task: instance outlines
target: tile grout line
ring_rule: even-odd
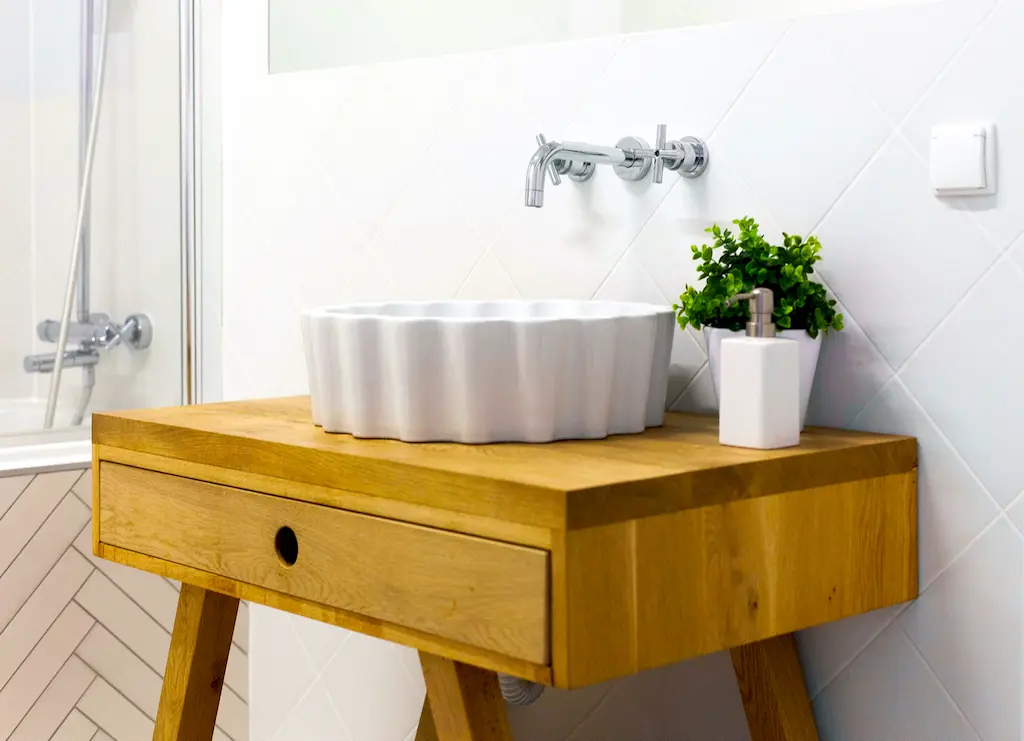
[[[97,674],[89,683],[82,695],[76,702],[69,715],[76,710],[94,725],[97,729],[94,733],[91,738],[95,739],[100,732],[106,733],[105,729],[88,715],[83,709],[79,708],[78,704],[81,700],[89,691],[100,678]]]
[[[583,717],[579,722],[569,733],[565,738],[565,741],[574,741],[576,735],[586,722],[602,708],[617,691],[621,685],[615,683],[608,691]],[[576,741],[584,741],[577,738]]]
[[[710,141],[728,119],[755,81],[760,75],[771,59],[775,57],[782,44],[790,34],[795,24],[795,19],[785,19],[786,27],[772,46],[761,62],[750,76],[739,92],[707,136],[706,141]]]
[[[678,178],[667,190],[664,195],[660,198],[643,223],[630,239],[625,248],[619,256],[601,281],[596,289],[591,293],[590,300],[594,300],[595,296],[608,281],[619,265],[630,251],[672,192],[683,178]]]
[[[709,361],[706,360],[700,367],[684,388],[669,407],[674,407],[686,394],[697,381],[701,373],[706,367],[710,373]]]
[[[0,692],[2,692],[14,678],[25,663],[31,656],[39,645],[45,638],[54,625],[66,611],[68,606],[75,600],[73,596],[61,609],[34,643],[29,651],[21,661],[17,665],[11,675],[0,687]],[[15,614],[15,618],[21,611],[25,605],[42,585],[42,581],[41,580],[29,597],[19,608]],[[43,580],[52,572],[56,565],[56,562],[47,573]],[[5,625],[4,631],[10,624],[9,622],[7,627]],[[90,566],[95,572],[95,567]],[[90,617],[96,620],[90,613]],[[13,622],[14,618],[13,616],[11,620]],[[63,553],[61,557],[62,559],[64,554]],[[89,575],[90,577],[92,572],[91,571]],[[86,580],[89,578],[87,575]]]
[[[924,586],[920,586],[918,597],[900,605],[899,609],[890,621],[886,625],[886,629],[894,622],[898,621],[902,616],[923,594],[931,586],[971,549],[974,545],[978,541],[1003,518],[1009,519],[1004,512],[1000,512],[997,516],[980,531],[951,561],[948,565],[944,568]],[[862,655],[885,629],[884,627],[869,643],[846,662],[842,666],[829,681],[824,684],[811,701],[818,696],[837,679],[839,675]],[[1010,522],[1011,530],[1024,540],[1024,535]]]
[[[978,277],[966,290],[953,306],[921,341],[905,360],[896,368],[896,374],[902,377],[907,368],[927,347],[942,328],[946,326],[962,307],[963,303],[969,299],[983,281],[998,269],[1001,263],[1007,260],[1013,261],[1005,253],[998,256]]]
[[[36,537],[42,528],[67,497],[74,496],[69,490],[60,496],[57,501],[21,547],[8,564],[0,573],[0,578],[2,578]],[[5,513],[4,518],[10,515],[10,509],[14,507],[21,498],[28,490],[27,486]],[[37,476],[32,479],[33,482],[39,477]]]
[[[912,392],[900,376],[896,374],[894,378],[900,385],[927,421],[935,428],[940,438],[952,451],[956,460],[962,464],[968,473],[989,498],[999,511],[1005,511],[1004,507],[998,502],[981,479],[941,428],[938,423]]]
[[[155,718],[150,717],[148,713],[138,706],[115,687],[110,680],[106,677],[84,657],[78,653],[82,642],[84,642],[97,626],[103,627],[109,634],[150,671],[156,675],[162,686],[162,677],[156,672],[140,657],[97,618],[90,613],[75,600],[79,607],[93,618],[95,622],[86,635],[75,649],[72,655],[76,657],[100,678],[120,694],[131,704],[144,715],[155,721]]]
[[[952,705],[962,717],[964,721],[976,735],[979,741],[982,741],[983,736],[974,725],[963,709],[952,696],[911,636],[900,624],[896,626],[907,640],[912,649],[924,665],[936,683]]]
[[[1,521],[11,507],[13,507],[33,482],[38,474],[34,475],[28,475],[24,485],[13,497],[10,503],[6,509],[0,511],[0,519]],[[10,475],[5,473],[2,478],[9,479],[13,479],[19,477],[16,475]]]
[[[11,733],[12,738],[28,716],[40,701],[42,697],[51,686],[73,657],[81,660],[74,651],[63,663],[56,673],[52,676],[44,689],[21,718]],[[78,702],[95,680],[95,675],[83,691],[74,702],[71,707],[61,720],[57,727],[58,730],[70,715],[76,708]],[[89,667],[90,671],[93,668]]]
[[[97,625],[101,626],[117,640],[144,665],[150,670],[154,672],[163,682],[163,675],[129,646],[122,641],[105,623],[82,604],[79,600],[79,594],[85,586],[84,581],[83,584],[76,592],[72,599],[68,604],[72,602],[81,609],[94,620],[94,626],[90,631]],[[120,592],[135,605],[167,635],[171,635],[153,618],[144,610],[128,595],[115,583],[111,580],[97,568],[90,563],[93,569],[86,581],[96,573],[111,582],[112,586]],[[241,700],[241,698],[233,688],[225,683],[221,691],[228,691],[237,697],[242,704],[248,706],[248,703]]]
[[[862,648],[851,657],[840,664],[837,668],[809,699],[812,704],[854,663],[876,642],[881,635],[895,623],[901,613],[896,613],[886,621],[882,628],[869,638]]]
[[[100,670],[78,653],[82,643],[97,626],[101,627],[117,642],[135,658],[149,671],[155,675],[162,686],[164,678],[157,672],[141,657],[104,623],[86,610],[77,600],[72,600],[94,620],[94,624],[75,648],[72,654],[132,705],[144,715],[155,722],[155,718],[136,704],[115,686],[112,681],[105,677]],[[224,690],[229,691],[241,700],[235,691],[225,683],[222,687],[222,694]],[[224,729],[216,726],[230,738],[233,738]]]
[[[129,704],[149,720],[155,722],[155,717],[150,716],[147,712],[137,705],[132,699],[128,697],[115,686],[112,681],[105,677],[101,672],[78,653],[82,643],[95,628],[98,625],[102,627],[136,658],[150,671],[154,670],[129,647],[119,640],[116,635],[99,620],[86,611],[95,620],[94,624],[79,643],[74,650],[72,655],[88,667],[96,675],[96,679],[100,679]],[[157,675],[162,687],[162,678],[156,671],[152,672]],[[234,741],[233,737],[225,732],[226,735]],[[85,607],[78,606],[85,611]],[[80,708],[79,711],[85,713]],[[96,721],[90,718],[95,723]],[[219,729],[223,732],[223,729]],[[77,709],[77,701],[76,706]]]
[[[979,32],[1002,4],[998,1],[985,17],[981,20],[918,98],[911,106],[907,113],[899,120],[876,152],[839,195],[809,234],[815,234],[853,186],[861,177],[866,169],[878,159],[880,155],[898,135],[903,141],[907,141],[902,134],[903,127],[921,107],[927,97],[945,77],[948,72],[960,58]],[[834,60],[836,55],[829,45],[822,43]],[[882,120],[891,125],[891,119],[883,114]],[[840,70],[845,68],[845,63],[839,63]],[[879,108],[869,96],[867,99]]]
[[[67,553],[67,551],[73,548],[73,540],[72,543],[68,544],[61,553],[51,566],[48,568],[46,572],[41,578],[25,599],[18,607],[18,608],[14,613],[11,618],[7,623],[0,627],[0,636],[4,632],[17,615],[31,599],[36,593],[42,585],[44,581],[48,578],[56,567],[64,557]],[[90,563],[87,564],[95,571],[95,567]],[[30,541],[35,539],[35,534]],[[56,506],[54,512],[57,508]],[[65,500],[61,500],[62,502]],[[77,535],[74,537],[78,537]],[[14,563],[12,560],[12,564]]]
[[[299,698],[287,713],[284,719],[269,738],[269,741],[275,741],[283,729],[302,703],[321,679],[323,678],[327,668],[348,641],[350,636],[346,635],[345,640],[335,649],[330,658],[325,664],[323,669],[318,670],[305,644],[302,640],[297,627],[292,620],[290,613],[287,617],[287,623],[292,634],[299,646],[301,651],[308,661],[314,677]],[[331,697],[331,693],[325,691],[334,714],[350,741],[353,737]]]
[[[987,487],[970,465],[962,456],[957,448],[948,438],[939,425],[912,392],[899,375],[893,375],[850,423],[855,423],[869,406],[880,396],[883,391],[894,383],[898,383],[928,423],[932,425],[942,442],[946,444],[952,452],[957,462],[961,463],[969,475],[988,497],[997,510],[1005,511],[1013,502],[1005,508],[996,500]],[[946,570],[947,566],[928,582],[927,587]],[[925,586],[920,591],[924,591]]]
[[[157,625],[166,635],[171,636],[173,632],[167,630],[156,616],[154,615],[136,600],[101,569],[92,562],[92,558],[96,558],[108,563],[106,560],[92,554],[88,554],[84,553],[72,542],[68,549],[73,548],[78,554],[86,558],[93,570],[93,572],[98,574],[108,581],[115,588]],[[249,655],[239,647],[232,638],[232,645],[241,653],[247,656]],[[77,601],[78,594],[85,585],[84,582],[82,586],[77,590],[73,598]]]

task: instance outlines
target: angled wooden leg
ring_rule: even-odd
[[[752,741],[815,741],[819,739],[808,696],[793,634],[786,634],[732,649],[731,656],[748,723]]]
[[[431,712],[429,698],[425,697],[416,736],[414,741],[439,741]]]
[[[422,652],[420,658],[423,669],[430,709],[438,741],[513,741],[496,673]]]
[[[211,741],[213,734],[238,607],[240,600],[182,583],[154,731],[154,741]]]

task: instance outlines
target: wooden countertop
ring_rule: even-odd
[[[307,396],[93,415],[94,444],[185,462],[195,468],[173,472],[186,476],[210,479],[206,467],[237,473],[229,483],[241,487],[247,475],[381,497],[471,515],[493,517],[530,526],[570,530],[747,499],[911,471],[916,466],[917,446],[913,438],[811,428],[804,433],[800,447],[776,451],[757,451],[719,446],[716,418],[682,414],[667,414],[665,426],[639,434],[594,441],[565,441],[539,445],[515,444],[468,445],[443,443],[410,444],[387,440],[359,440],[347,435],[328,434],[312,425]],[[282,494],[304,500],[315,499],[305,489]]]

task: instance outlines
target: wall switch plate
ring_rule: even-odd
[[[971,196],[995,194],[997,189],[996,170],[996,145],[994,124],[986,123],[937,126],[933,128],[931,141],[930,170],[931,185],[937,196]]]

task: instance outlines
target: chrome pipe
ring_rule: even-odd
[[[62,364],[62,368],[94,366],[100,362],[99,352],[91,350],[87,351],[78,349],[65,352]],[[53,372],[56,364],[56,353],[30,355],[24,358],[23,365],[25,372],[47,374]]]
[[[69,324],[67,338],[70,343],[85,343],[94,342],[102,337],[104,328],[110,321],[109,317],[102,315],[93,315],[85,322],[73,322]],[[42,342],[56,343],[59,338],[61,323],[54,320],[42,320],[37,326],[37,336]]]

